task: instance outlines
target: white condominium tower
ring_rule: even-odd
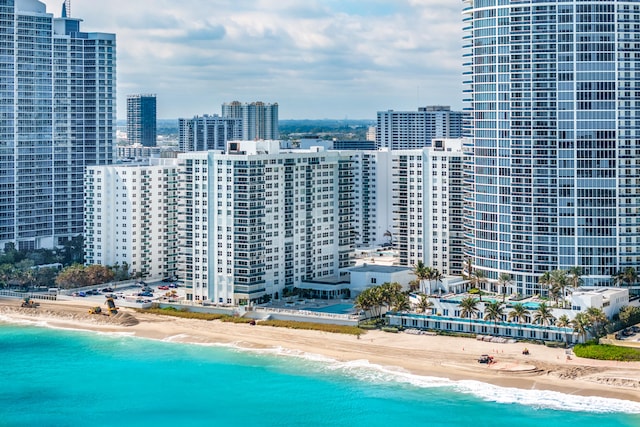
[[[233,100],[233,102],[222,104],[222,117],[229,118],[236,118],[242,120],[242,131],[240,139],[245,141],[260,140],[275,140],[280,139],[278,119],[278,103],[271,104],[262,102],[242,103]]]
[[[387,148],[391,150],[403,150],[420,149],[424,147],[430,147],[433,139],[438,138],[462,138],[464,113],[451,111],[449,106],[428,106],[419,108],[418,111],[395,111],[391,110],[377,113],[376,144],[378,148]]]
[[[466,29],[470,98],[473,115],[472,137],[473,162],[470,167],[473,189],[467,199],[469,244],[467,250],[475,269],[482,270],[490,280],[496,281],[501,273],[509,273],[523,294],[539,293],[538,278],[546,271],[581,267],[587,284],[604,285],[610,283],[611,276],[623,268],[640,265],[640,90],[640,1],[593,1],[589,0],[545,1],[466,0],[464,23]]]
[[[181,152],[216,150],[225,150],[228,141],[241,139],[242,131],[242,119],[222,117],[215,115],[205,115],[203,116],[196,116],[191,119],[179,119],[179,148]]]
[[[445,274],[460,274],[462,270],[464,238],[463,221],[463,162],[462,139],[433,139],[433,147],[416,150],[384,150],[365,152],[356,155],[359,171],[362,181],[356,190],[357,205],[355,226],[359,245],[372,246],[389,243],[399,252],[399,265],[412,266],[421,261]]]
[[[45,4],[34,0],[7,0],[0,2],[0,30],[2,37],[0,48],[0,71],[2,78],[0,89],[0,246],[13,242],[21,249],[52,248],[83,232],[83,174],[86,166],[112,163],[115,130],[115,105],[116,57],[115,34],[80,32],[80,19],[69,17],[64,6],[61,19],[46,12]]]
[[[118,165],[89,167],[85,175],[85,261],[87,265],[96,264],[106,265],[127,264],[132,274],[140,273],[144,278],[161,278],[174,276],[176,272],[177,254],[177,207],[176,194],[178,183],[177,159],[151,159],[152,164],[142,165]]]
[[[214,151],[179,154],[181,166],[179,208],[179,233],[180,239],[179,276],[187,286],[187,298],[227,304],[240,304],[259,301],[271,297],[281,297],[284,289],[292,289],[303,281],[339,278],[344,268],[351,266],[350,255],[353,249],[353,168],[351,156],[334,151],[310,150],[280,151],[279,141],[244,141],[228,143],[227,153]]]

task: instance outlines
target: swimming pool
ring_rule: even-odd
[[[540,304],[541,303],[535,302],[526,302],[521,304],[529,310],[537,310]]]
[[[354,308],[353,304],[348,304],[345,303],[341,304],[336,304],[324,307],[316,308],[306,308],[306,310],[314,312],[319,312],[337,314],[349,314],[353,312]]]

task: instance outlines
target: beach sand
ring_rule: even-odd
[[[564,350],[526,343],[504,344],[489,343],[467,338],[368,331],[359,338],[349,335],[312,331],[176,318],[136,312],[130,309],[122,309],[119,318],[88,314],[88,306],[92,304],[79,301],[42,303],[37,309],[20,308],[20,301],[0,299],[0,315],[15,321],[24,320],[43,322],[52,327],[68,328],[107,332],[127,332],[139,337],[178,342],[232,344],[241,348],[280,348],[310,354],[321,355],[339,361],[365,360],[372,364],[403,369],[413,374],[460,380],[475,380],[500,386],[527,389],[550,390],[586,396],[599,396],[640,402],[640,362],[601,361],[578,358],[573,355],[568,361]],[[496,362],[490,365],[477,363],[481,354],[490,354]],[[525,346],[530,351],[529,355],[521,354]]]

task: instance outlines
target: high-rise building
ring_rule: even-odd
[[[127,137],[129,144],[140,144],[146,147],[155,147],[157,144],[157,112],[156,95],[152,94],[136,94],[127,96]]]
[[[147,278],[155,278],[174,277],[177,267],[177,206],[178,168],[176,159],[152,159],[150,164],[142,165],[125,165],[93,166],[88,168],[85,177],[85,261],[88,265],[92,264],[111,265],[128,265],[130,274],[138,273]]]
[[[222,117],[229,118],[236,118],[242,120],[242,131],[240,139],[245,141],[260,140],[275,140],[280,139],[278,117],[278,103],[266,104],[262,102],[242,103],[236,101],[222,104]]]
[[[279,141],[231,141],[226,152],[211,151],[180,154],[181,168],[179,206],[179,231],[180,251],[178,275],[187,286],[187,298],[229,304],[256,302],[271,297],[281,297],[284,289],[290,290],[304,281],[319,280],[336,280],[351,263],[350,255],[353,249],[353,173],[351,156],[337,151],[309,150],[284,151],[279,148]]]
[[[228,141],[241,139],[242,131],[242,120],[237,118],[227,118],[216,115],[206,115],[202,116],[196,116],[191,119],[179,119],[179,150],[183,152],[215,150],[226,150],[226,146]]]
[[[8,0],[0,3],[0,30],[2,37],[0,48],[0,69],[3,75],[0,90],[0,245],[15,242],[20,249],[51,248],[83,232],[83,174],[86,166],[112,163],[115,127],[116,42],[114,34],[80,32],[80,19],[70,17],[64,5],[61,19],[47,13],[45,4],[34,0]]]
[[[509,273],[523,295],[540,292],[539,277],[549,270],[582,267],[585,284],[608,285],[613,274],[625,268],[640,265],[640,130],[640,93],[637,89],[640,76],[640,4],[636,1],[528,1],[466,0],[464,24],[468,28],[467,45],[470,102],[473,110],[471,149],[474,155],[470,167],[471,192],[467,198],[469,245],[466,249],[475,269],[482,271],[489,280],[496,281],[501,273]]]
[[[391,150],[403,150],[420,149],[424,147],[430,147],[434,138],[461,138],[463,134],[463,121],[465,116],[463,112],[451,111],[449,106],[428,106],[419,108],[418,111],[395,111],[391,110],[377,113],[376,142],[377,148],[387,148]]]
[[[462,270],[464,241],[463,218],[463,164],[465,156],[463,152],[461,139],[433,139],[433,147],[416,150],[380,150],[355,154],[357,169],[355,190],[356,204],[354,212],[357,243],[369,247],[388,244],[398,251],[400,265],[413,266],[421,261],[445,274],[460,274]]]

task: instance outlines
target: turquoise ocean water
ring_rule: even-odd
[[[41,326],[0,324],[0,426],[144,426],[347,426],[351,427],[402,426],[482,426],[503,427],[556,426],[607,427],[640,426],[640,404],[616,400],[575,396],[543,391],[506,389],[471,381],[453,382],[442,379],[415,376],[371,365],[364,361],[341,363],[317,357],[276,351],[249,351],[226,347],[190,345],[141,339],[128,336],[51,329]]]

